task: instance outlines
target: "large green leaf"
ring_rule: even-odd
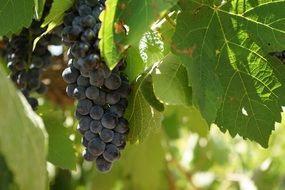
[[[191,100],[192,92],[191,88],[188,85],[188,81],[187,72],[184,66],[177,56],[172,54],[168,54],[162,61],[154,70],[153,75],[153,83],[155,93],[159,100],[169,105],[187,105],[191,104]]]
[[[143,1],[127,0],[120,0],[118,3],[118,9],[117,14],[118,22],[128,26],[128,33],[126,41],[128,45],[134,45],[138,43],[141,38],[143,34],[149,30],[151,25],[158,19],[169,9],[173,7],[177,2],[177,0],[147,0]]]
[[[1,117],[0,124],[0,151],[4,158],[9,168],[13,174],[15,182],[18,186],[20,190],[34,190],[45,189],[47,177],[46,166],[46,154],[47,150],[46,141],[46,134],[43,128],[43,123],[40,118],[36,115],[21,94],[18,95],[12,84],[8,80],[1,70],[0,66],[0,85],[3,90],[0,91],[0,113]],[[19,98],[19,95],[23,100],[25,107]]]
[[[1,0],[0,3],[0,36],[7,35],[17,32],[23,27],[28,27],[31,23],[33,18],[34,12],[34,0],[19,0],[15,1],[7,0]]]
[[[146,75],[138,78],[135,84],[132,89],[132,92],[129,98],[129,104],[125,115],[129,122],[130,130],[129,136],[129,140],[132,144],[133,143],[137,141],[142,141],[144,138],[151,130],[160,128],[161,122],[161,113],[160,113],[150,106],[143,94],[141,86],[144,81],[148,75]]]
[[[285,104],[284,96],[285,88],[285,83],[284,79],[285,71],[284,66],[279,63],[275,60],[271,60],[267,57],[268,53],[272,51],[285,49],[285,25],[279,21],[285,19],[285,1],[257,1],[254,3],[247,1],[233,1],[227,2],[221,1],[223,4],[216,4],[212,1],[206,2],[199,1],[181,0],[180,3],[182,10],[177,21],[177,29],[173,39],[173,51],[180,56],[188,70],[189,78],[189,82],[193,89],[193,103],[198,107],[208,123],[216,122],[222,130],[228,130],[232,136],[239,134],[244,137],[256,141],[264,147],[267,147],[269,137],[274,127],[275,121],[280,121],[281,106]]]
[[[100,18],[102,22],[102,25],[99,32],[100,43],[100,47],[101,53],[110,69],[113,69],[116,65],[119,60],[119,52],[116,50],[120,47],[117,47],[114,39],[114,35],[113,31],[117,30],[114,28],[116,8],[118,1],[119,0],[107,0],[105,3],[106,7],[104,11],[101,13]]]
[[[64,169],[68,169],[71,170],[76,168],[76,161],[75,150],[74,150],[72,141],[69,139],[68,134],[67,127],[66,129],[63,125],[65,120],[66,119],[64,114],[63,111],[61,111],[59,107],[55,107],[47,103],[45,105],[41,107],[39,111],[41,114],[45,124],[49,137],[48,161],[57,166]]]

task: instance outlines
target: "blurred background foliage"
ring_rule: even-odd
[[[280,190],[285,189],[285,155],[284,151],[285,141],[283,137],[285,134],[284,121],[280,124],[276,124],[276,129],[272,135],[269,148],[265,149],[259,145],[239,137],[231,138],[229,134],[222,134],[214,124],[208,133],[207,125],[195,108],[176,106],[167,106],[162,123],[162,129],[158,129],[152,133],[140,144],[128,144],[119,161],[115,163],[111,172],[106,174],[99,173],[93,165],[82,160],[80,153],[82,149],[80,142],[80,136],[76,131],[76,122],[73,118],[72,106],[61,109],[54,104],[42,99],[38,114],[43,117],[49,137],[49,149],[47,166],[49,179],[49,187],[53,190],[161,190],[169,189],[174,190],[256,190]],[[17,189],[13,181],[13,176],[5,164],[5,160],[0,156],[0,190]]]

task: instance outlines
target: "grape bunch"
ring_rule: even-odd
[[[123,72],[126,64],[123,59],[111,72],[100,55],[98,34],[101,24],[98,17],[100,13],[104,8],[104,1],[96,0],[78,0],[73,10],[67,13],[64,19],[65,28],[63,29],[62,36],[64,43],[69,46],[68,55],[69,59],[68,66],[62,73],[63,79],[68,83],[66,90],[68,96],[73,97],[78,100],[75,116],[79,120],[78,131],[83,135],[82,143],[85,148],[83,155],[84,159],[88,161],[95,161],[97,169],[102,172],[108,172],[111,168],[112,162],[120,158],[120,150],[124,149],[126,142],[126,137],[129,131],[128,122],[123,116],[128,103],[127,98],[131,90],[127,76]]]
[[[29,28],[24,28],[18,35],[14,34],[10,39],[6,38],[4,40],[6,44],[7,48],[7,52],[6,56],[7,60],[7,66],[10,71],[10,78],[16,85],[21,91],[26,98],[29,103],[34,110],[38,107],[38,100],[30,95],[35,92],[42,94],[46,92],[47,88],[45,84],[41,81],[41,74],[47,67],[51,65],[51,54],[48,49],[48,45],[57,45],[61,44],[61,34],[56,30],[49,34],[45,35],[38,41],[33,52],[33,46],[34,40],[45,32],[45,28],[41,28],[41,26],[43,19],[39,21],[34,20]],[[50,10],[51,1],[47,1],[45,7],[43,15],[47,15],[49,8]]]
[[[36,45],[34,51],[32,51],[34,39],[43,33],[44,29],[40,27],[40,21],[34,21],[29,29],[25,28],[17,35],[13,35],[9,40],[7,46],[7,66],[10,71],[10,78],[22,92],[33,109],[35,110],[38,106],[38,102],[36,98],[31,97],[31,93],[36,92],[42,94],[46,92],[47,88],[45,84],[41,81],[41,75],[44,70],[51,65],[51,54],[48,49],[48,45],[52,44],[57,46],[61,41],[61,37],[55,33],[48,34],[40,38]]]

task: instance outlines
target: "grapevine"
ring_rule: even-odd
[[[98,170],[102,172],[108,172],[111,168],[112,162],[120,158],[120,150],[124,149],[126,142],[126,136],[128,132],[128,122],[123,116],[128,103],[127,98],[130,92],[130,87],[128,77],[122,72],[126,64],[124,60],[120,61],[115,69],[110,70],[100,55],[98,34],[101,24],[99,16],[104,7],[104,1],[78,0],[73,10],[67,13],[64,18],[64,27],[62,35],[64,43],[69,46],[68,55],[69,57],[68,66],[62,73],[63,78],[68,84],[66,91],[68,95],[77,99],[78,103],[75,115],[79,121],[78,130],[83,136],[82,143],[85,148],[83,156],[88,161],[95,161]]]

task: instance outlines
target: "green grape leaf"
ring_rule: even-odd
[[[219,4],[215,2],[202,2],[181,0],[180,3],[182,10],[177,19],[177,29],[174,35],[173,40],[172,49],[174,53],[180,56],[183,63],[187,68],[189,79],[188,83],[192,86],[193,94],[192,102],[199,110],[208,123],[216,122],[222,131],[228,130],[233,137],[238,134],[243,137],[257,142],[264,147],[268,147],[268,142],[271,132],[274,128],[275,121],[280,121],[281,106],[285,104],[285,98],[284,94],[285,88],[285,70],[283,65],[267,56],[270,52],[285,49],[285,25],[279,22],[285,18],[285,12],[281,11],[285,6],[285,1],[258,1],[254,4],[247,2],[230,1]]]
[[[39,113],[41,113],[43,119],[49,136],[49,138],[48,161],[58,167],[71,170],[76,168],[76,161],[75,150],[74,150],[72,141],[69,139],[68,134],[67,127],[66,129],[63,125],[65,118],[64,113],[58,108],[53,106],[46,103],[45,105],[40,107]],[[58,110],[59,111],[54,111],[54,110]]]
[[[0,125],[0,151],[4,158],[10,170],[13,174],[15,183],[16,183],[20,190],[34,190],[45,189],[47,179],[46,164],[47,142],[47,137],[42,120],[34,113],[22,94],[17,94],[16,90],[12,84],[3,73],[0,66],[0,87],[6,90],[0,90],[0,112],[1,116]]]
[[[145,64],[142,59],[140,53],[139,48],[134,47],[130,47],[128,50],[127,59],[126,57],[127,66],[125,70],[124,69],[124,73],[126,73],[130,81],[132,81],[136,79],[138,75],[144,71],[145,69]]]
[[[131,81],[133,80],[140,74],[146,70],[151,68],[153,65],[157,63],[164,57],[163,52],[164,48],[164,44],[158,34],[158,33],[151,30],[150,30],[144,34],[138,46],[139,47],[133,46],[132,46],[128,49],[127,62],[127,67],[125,71]]]
[[[49,25],[48,27],[48,31],[52,30],[55,27],[61,24],[63,21],[65,11],[67,11],[73,5],[74,1],[75,0],[54,0],[52,4],[52,6],[49,13],[45,18],[44,23],[43,21],[42,27]]]
[[[143,140],[151,130],[159,128],[161,124],[161,113],[157,111],[149,105],[142,92],[141,86],[145,79],[146,79],[147,75],[145,76],[140,76],[136,81],[136,82],[132,88],[132,92],[129,98],[129,104],[127,109],[125,115],[129,122],[130,132],[128,136],[128,140],[132,143],[134,143],[138,141],[143,141]]]
[[[15,1],[7,0],[2,0],[0,3],[0,36],[9,35],[13,33],[17,32],[23,28],[24,27],[28,27],[31,23],[33,18],[34,12],[34,1],[32,0],[19,0]]]
[[[177,4],[177,0],[147,0],[143,1],[125,0],[120,0],[117,7],[118,9],[116,16],[117,20],[117,23],[121,23],[127,26],[128,30],[128,34],[126,39],[126,44],[131,45],[137,45],[141,38],[143,34],[147,32],[152,24],[157,20],[168,10]],[[117,35],[123,35],[121,33]],[[123,39],[123,37],[120,38]]]
[[[161,103],[157,98],[154,93],[152,77],[153,76],[149,75],[143,80],[141,87],[142,94],[143,94],[146,101],[148,101],[149,104],[158,111],[161,112],[165,111],[164,110],[164,104]]]
[[[116,65],[119,60],[120,56],[118,51],[116,45],[114,38],[114,34],[113,31],[117,29],[115,29],[116,25],[114,25],[115,21],[116,5],[117,7],[118,0],[107,0],[105,3],[106,7],[104,11],[102,12],[100,16],[100,20],[102,21],[102,25],[99,32],[99,38],[101,39],[99,45],[102,54],[110,69],[113,69]]]
[[[44,8],[46,0],[34,0],[35,8],[35,15],[36,19],[40,20],[39,19],[43,16],[42,15]]]
[[[179,57],[174,55],[170,53],[170,54],[166,56],[158,66],[154,68],[153,75],[153,81],[154,91],[159,100],[166,104],[171,105],[191,105],[192,90],[188,85],[188,79],[187,72],[184,66],[180,60]]]

